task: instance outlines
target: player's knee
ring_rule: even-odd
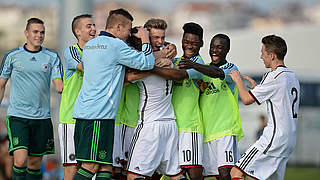
[[[96,173],[98,170],[100,166],[98,166],[100,165],[96,163],[82,162],[81,167],[93,173]]]
[[[187,170],[187,172],[189,176],[190,180],[202,180],[203,176],[202,175],[202,168],[191,168]]]
[[[236,177],[244,177],[242,172],[238,169],[234,167],[233,167],[230,172],[231,178]]]
[[[14,165],[17,167],[26,167],[27,165],[27,159],[25,158],[15,158],[14,161]]]

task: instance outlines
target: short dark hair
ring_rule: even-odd
[[[217,34],[212,38],[211,42],[215,39],[217,38],[222,39],[224,39],[226,41],[227,45],[227,49],[229,52],[230,48],[230,38],[225,34]]]
[[[268,53],[272,53],[276,54],[277,58],[280,60],[284,60],[284,58],[287,52],[287,46],[285,40],[278,36],[274,35],[269,35],[264,37],[263,36],[262,42],[265,46],[265,48]]]
[[[27,21],[26,30],[28,30],[31,23],[32,24],[40,24],[44,25],[44,23],[41,19],[33,17],[33,18],[28,19]]]
[[[72,29],[72,31],[75,37],[78,38],[75,32],[75,30],[78,26],[79,24],[79,20],[83,18],[92,18],[92,15],[90,14],[83,14],[79,15],[75,17],[74,18],[71,25]]]
[[[199,36],[199,38],[202,42],[203,38],[203,29],[199,24],[192,22],[190,22],[183,25],[184,34],[183,35],[186,33],[194,34],[198,36]]]
[[[166,30],[167,26],[167,24],[165,20],[161,19],[158,19],[152,18],[150,19],[144,24],[144,28],[148,28],[147,29],[149,32],[151,28],[158,29]]]
[[[134,19],[130,13],[126,10],[122,8],[119,9],[113,10],[112,9],[109,13],[109,16],[108,16],[106,24],[106,28],[112,28],[115,24],[116,23],[120,21],[124,21],[120,18],[118,18],[118,15],[120,15],[126,18],[131,21],[135,20]]]

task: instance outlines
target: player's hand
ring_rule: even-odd
[[[193,68],[193,67],[195,63],[192,61],[188,59],[182,59],[179,63],[178,65],[179,69],[189,69]]]
[[[247,80],[251,83],[251,85],[247,85],[247,88],[253,89],[256,85],[257,87],[257,84],[253,79],[246,75],[242,75],[242,79],[243,78]]]
[[[149,31],[145,28],[141,27],[137,27],[138,31],[136,34],[134,34],[136,37],[141,38],[142,43],[149,43]]]
[[[241,81],[241,77],[240,72],[236,70],[232,70],[228,75],[232,78],[235,83],[236,81],[236,83]]]
[[[171,60],[170,60],[166,58],[157,58],[156,61],[155,66],[167,68],[170,68],[171,63],[172,64]]]
[[[211,82],[206,82],[202,80],[196,80],[196,83],[199,88],[201,93],[205,92],[205,90]]]
[[[170,44],[165,47],[166,51],[166,58],[170,59],[171,61],[177,54],[177,50],[175,45],[174,44]]]

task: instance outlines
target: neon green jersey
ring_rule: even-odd
[[[59,115],[59,121],[62,123],[75,123],[75,119],[73,119],[72,114],[75,101],[80,91],[83,79],[83,72],[75,68],[81,61],[82,51],[78,45],[77,44],[69,47],[64,51],[64,55],[65,59],[66,69],[63,76],[64,88],[62,93],[61,100]]]
[[[195,78],[200,79],[202,78],[202,74],[192,68],[192,71],[187,71],[190,79],[185,79],[181,81],[176,81],[174,82],[172,98],[172,102],[176,118],[176,120],[179,132],[193,132],[202,133],[202,126],[201,115],[199,105],[199,99],[200,91],[195,82]],[[199,55],[189,59],[195,62],[203,64],[203,58]],[[174,61],[174,64],[178,64],[182,58],[180,57]]]
[[[138,112],[140,97],[140,93],[138,85],[135,83],[133,84],[129,84],[123,87],[122,92],[120,103],[116,118],[116,123],[118,119],[119,123],[121,123],[127,125],[127,126],[135,128],[139,119],[139,110]]]
[[[222,137],[230,135],[237,136],[239,139],[244,136],[243,132],[241,128],[241,119],[239,111],[238,102],[238,91],[236,86],[234,87],[232,92],[228,85],[226,80],[222,80],[218,78],[212,78],[204,75],[203,80],[206,82],[210,82],[204,93],[200,94],[200,107],[201,111],[204,130],[204,137],[203,135],[204,142],[208,142]]]

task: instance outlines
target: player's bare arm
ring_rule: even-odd
[[[179,68],[184,69],[190,69],[192,68],[204,74],[213,78],[217,78],[224,79],[225,75],[223,70],[219,68],[214,66],[215,65],[209,65],[209,66],[197,63],[187,59],[185,60],[181,60],[178,65]]]
[[[62,79],[56,79],[52,81],[54,82],[53,83],[55,87],[55,90],[60,94],[61,94],[64,88],[64,85]]]
[[[248,76],[246,75],[242,75],[242,79],[243,78],[247,80],[252,84],[246,86],[249,88],[252,89],[256,86],[257,86],[257,83],[252,79]]]
[[[4,96],[5,88],[5,87],[8,80],[9,79],[0,78],[0,105]]]
[[[187,73],[186,70],[182,69],[171,69],[160,67],[155,66],[153,70],[151,71],[156,74],[157,74],[162,77],[169,80],[182,80],[188,78],[189,78]]]
[[[239,95],[243,103],[246,105],[253,104],[251,103],[255,102],[255,100],[252,96],[245,88],[241,78],[240,72],[236,70],[234,70],[229,73],[229,75],[233,80],[236,84],[238,88]]]
[[[151,70],[149,71],[142,71],[136,70],[130,69],[132,70],[127,71],[125,75],[125,85],[127,85],[127,83],[131,83],[130,82],[138,80],[151,75],[152,74]]]

